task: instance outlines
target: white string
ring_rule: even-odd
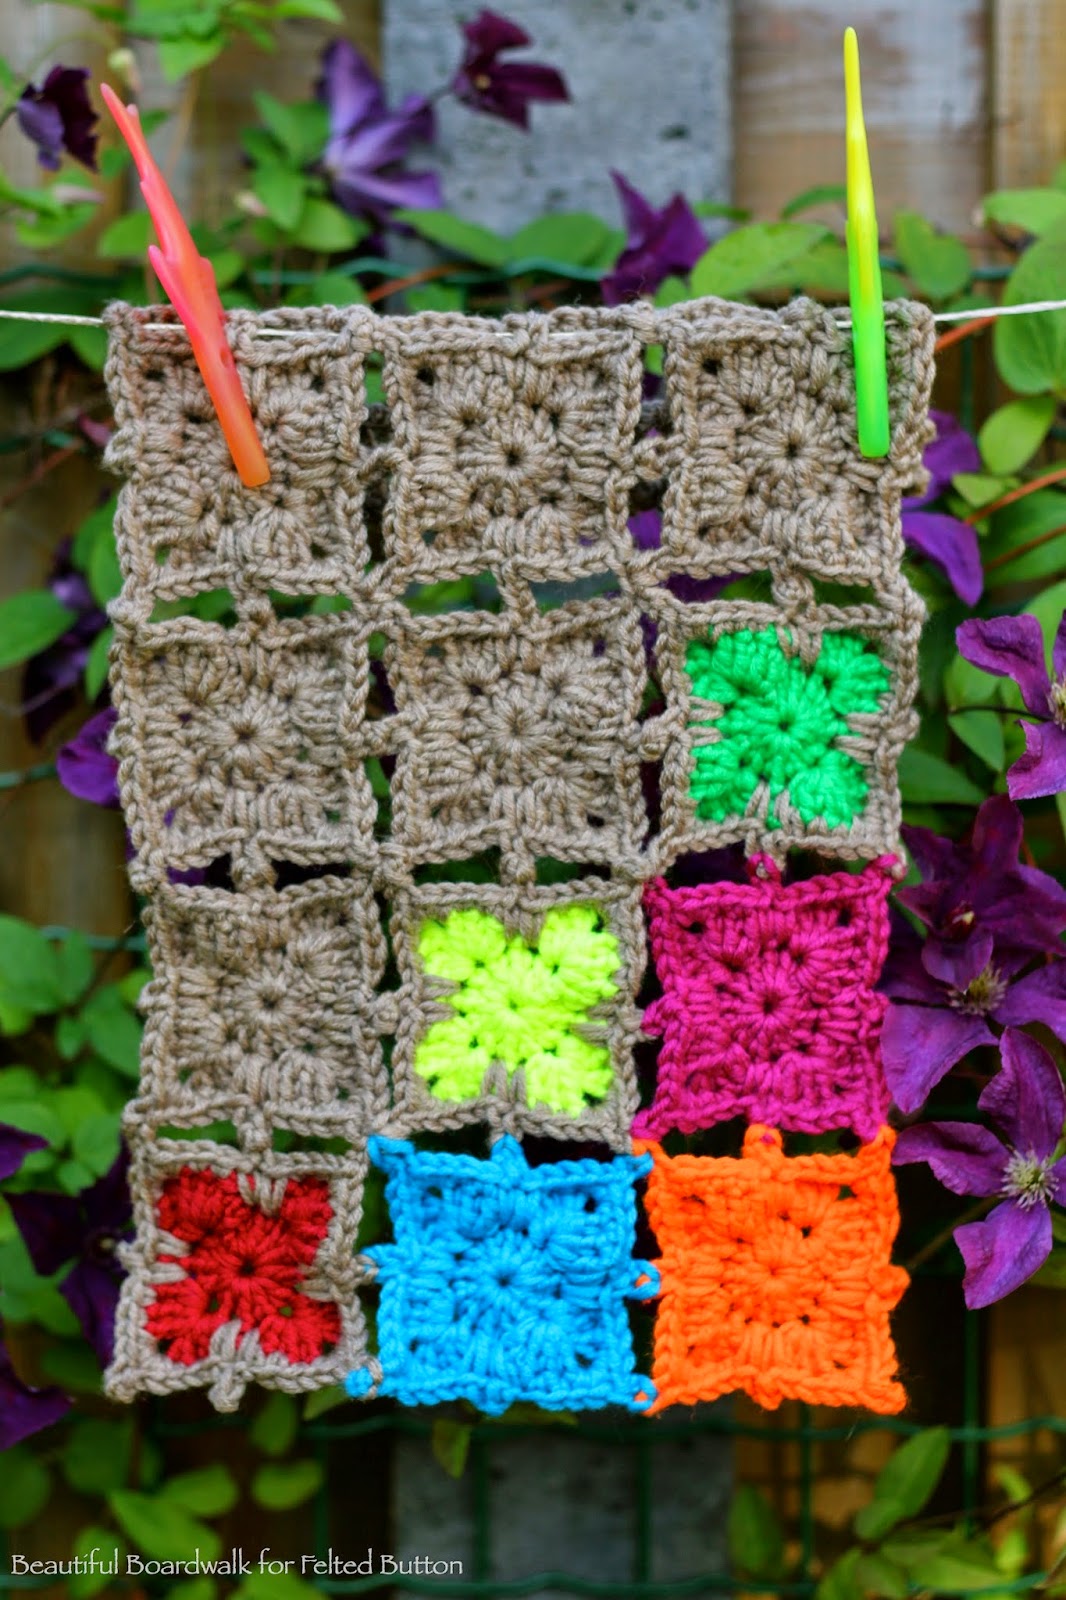
[[[1066,300],[1047,300],[1015,305],[935,313],[932,320],[936,323],[979,321],[1006,316],[1047,313],[1066,309]],[[19,311],[0,308],[0,319],[77,326],[103,327],[104,323],[102,318],[69,314]],[[265,326],[254,330],[257,335],[288,338],[304,336],[315,337],[314,331],[293,330]],[[175,323],[145,323],[143,328],[154,331],[173,331],[182,325]],[[839,326],[846,328],[851,326],[850,316],[836,318]]]

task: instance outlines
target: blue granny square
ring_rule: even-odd
[[[369,1142],[370,1158],[387,1173],[386,1192],[395,1241],[369,1250],[382,1289],[377,1324],[381,1374],[375,1391],[414,1406],[464,1398],[486,1413],[499,1414],[515,1401],[533,1402],[549,1410],[592,1409],[614,1404],[644,1411],[656,1392],[648,1378],[637,1374],[626,1300],[647,1298],[658,1290],[656,1269],[632,1257],[637,1213],[634,1183],[650,1169],[650,1157],[619,1156],[609,1162],[581,1159],[530,1167],[517,1140],[505,1135],[487,1158],[416,1150],[410,1142],[374,1137]],[[349,1375],[349,1393],[363,1396],[374,1386],[371,1371],[364,1367]]]

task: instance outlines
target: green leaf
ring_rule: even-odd
[[[83,1122],[106,1111],[103,1101],[91,1087],[83,1084],[72,1084],[49,1090],[49,1103],[62,1123],[67,1135],[72,1138]]]
[[[217,1584],[211,1577],[201,1576],[168,1588],[166,1600],[216,1600]]]
[[[961,241],[950,235],[938,233],[931,223],[917,213],[905,210],[897,213],[894,222],[894,239],[895,251],[905,270],[920,292],[935,300],[943,300],[962,291],[970,281],[973,269],[968,251]]]
[[[62,604],[49,589],[23,591],[0,602],[0,670],[19,664],[42,651],[55,642],[76,619],[74,613]]]
[[[995,711],[974,709],[948,716],[948,723],[959,739],[970,749],[994,772],[1001,773],[1005,764],[1005,748],[1002,719]]]
[[[317,100],[288,106],[263,90],[252,94],[256,109],[272,135],[289,156],[294,166],[302,167],[316,159],[324,148],[329,135],[329,114],[325,105]]]
[[[293,243],[311,251],[329,253],[351,251],[368,232],[368,225],[352,217],[331,201],[310,197],[305,202],[293,232]]]
[[[781,220],[787,220],[801,212],[818,206],[827,205],[845,206],[847,197],[846,185],[841,184],[815,185],[805,190],[782,207],[780,214]]]
[[[320,1462],[310,1459],[300,1459],[292,1461],[267,1463],[258,1469],[252,1480],[251,1493],[256,1502],[267,1510],[279,1511],[291,1509],[310,1499],[321,1487],[324,1474]]]
[[[1001,1577],[990,1551],[978,1543],[959,1538],[956,1534],[950,1534],[939,1548],[917,1562],[912,1562],[908,1569],[912,1583],[940,1594],[957,1595],[994,1586]]]
[[[862,1555],[856,1566],[856,1578],[864,1593],[882,1597],[886,1600],[904,1600],[910,1590],[909,1580],[905,1570],[878,1551],[873,1551]]]
[[[695,265],[691,277],[691,291],[694,296],[714,295],[723,298],[734,298],[752,291],[828,236],[828,230],[817,224],[780,222],[754,224],[739,228],[711,246]]]
[[[343,10],[332,0],[280,0],[274,14],[280,18],[305,18],[318,20],[337,25],[343,25],[345,20]]]
[[[985,792],[978,788],[964,773],[941,758],[911,745],[903,751],[899,764],[900,789],[904,801],[913,805],[933,804],[978,805],[986,798]]]
[[[300,306],[341,306],[366,303],[366,295],[360,284],[351,277],[339,272],[321,274],[309,283],[296,286],[285,297],[285,304]]]
[[[280,165],[258,166],[252,176],[252,189],[265,208],[272,221],[286,232],[291,232],[299,221],[304,208],[308,180],[304,174],[289,167]]]
[[[94,967],[92,951],[84,934],[77,930],[72,930],[54,949],[55,962],[58,986],[63,1003],[70,1005],[81,996],[92,980]]]
[[[60,1458],[63,1474],[72,1488],[81,1493],[94,1496],[104,1496],[125,1486],[129,1470],[133,1432],[132,1419],[117,1420],[88,1417],[74,1420]]]
[[[170,82],[175,82],[208,65],[223,51],[226,42],[224,34],[218,31],[200,39],[188,33],[185,37],[159,40],[159,62],[165,78]]]
[[[204,1561],[217,1559],[222,1542],[215,1530],[192,1516],[180,1506],[157,1496],[151,1496],[120,1489],[108,1494],[108,1502],[114,1516],[133,1544],[149,1558],[164,1561],[189,1561],[198,1549]]]
[[[350,1399],[342,1385],[334,1385],[310,1393],[305,1400],[303,1410],[303,1419],[309,1422],[347,1403]]]
[[[865,1600],[863,1589],[857,1577],[857,1567],[862,1555],[861,1549],[853,1548],[845,1553],[823,1576],[815,1589],[814,1600]]]
[[[985,220],[1005,226],[1018,228],[1031,235],[1040,235],[1066,216],[1066,192],[1053,188],[998,190],[986,196],[983,205]]]
[[[506,264],[511,254],[511,244],[499,235],[480,225],[462,220],[445,211],[410,209],[400,209],[394,213],[395,220],[409,224],[419,236],[439,246],[446,251],[488,267],[499,268]]]
[[[40,216],[34,221],[17,220],[15,227],[16,236],[21,244],[32,250],[47,250],[69,238],[98,216],[98,204],[90,201],[68,205],[56,216]],[[82,330],[88,332],[98,332],[103,330]]]
[[[97,991],[82,1009],[80,1018],[91,1046],[107,1063],[125,1076],[136,1080],[139,1074],[139,1059],[141,1027],[137,1019],[124,1003],[114,986],[108,986]]]
[[[165,1481],[159,1491],[160,1497],[196,1516],[211,1517],[221,1516],[233,1508],[239,1498],[239,1490],[236,1482],[227,1467],[220,1463],[214,1463],[206,1467],[181,1474]]]
[[[109,653],[114,634],[113,626],[109,625],[97,635],[90,647],[83,676],[85,694],[90,701],[94,701],[107,680],[109,668]]]
[[[4,319],[0,326],[0,371],[11,371],[30,364],[65,342],[70,330],[61,324],[38,323],[30,321],[23,322]],[[3,637],[0,633],[0,656],[4,650]],[[12,305],[9,309],[21,309]]]
[[[86,575],[93,597],[101,608],[105,608],[111,600],[117,598],[121,591],[123,580],[118,558],[117,548],[113,532],[109,529],[94,545]]]
[[[533,258],[548,259],[555,263],[583,266],[599,261],[605,244],[612,231],[603,220],[589,213],[577,211],[555,213],[537,219],[516,232],[510,240],[509,254],[512,261],[518,262]]]
[[[1025,609],[1039,620],[1044,636],[1046,660],[1050,671],[1051,667],[1051,651],[1055,634],[1066,607],[1066,579],[1043,591],[1028,604]]]
[[[101,1176],[110,1170],[119,1153],[120,1145],[119,1112],[104,1111],[86,1119],[75,1131],[72,1140],[72,1150],[76,1159],[82,1162],[97,1176]]]
[[[916,1434],[895,1450],[875,1482],[872,1501],[857,1513],[854,1522],[855,1533],[865,1540],[879,1540],[901,1521],[918,1514],[932,1495],[944,1471],[950,1448],[950,1434],[945,1427],[933,1427]]]
[[[753,1485],[742,1483],[737,1486],[730,1507],[728,1522],[728,1543],[731,1562],[737,1571],[749,1577],[774,1580],[781,1577],[784,1567],[784,1534],[775,1512],[764,1494]]]
[[[253,1570],[233,1592],[231,1600],[321,1600],[321,1590],[288,1572],[276,1574],[260,1570]]]
[[[968,505],[976,510],[988,504],[1016,485],[1017,479],[974,473],[959,473],[953,477],[952,486]]]
[[[435,1459],[450,1477],[457,1479],[462,1476],[466,1465],[472,1433],[471,1424],[447,1418],[438,1418],[433,1421],[431,1436],[431,1448]]]
[[[1002,380],[1022,395],[1066,390],[1066,311],[1001,317],[995,325],[993,346],[996,365]],[[1055,224],[1024,253],[1007,280],[1003,304],[1016,305],[1033,301],[1066,300],[1066,217]]]
[[[64,990],[55,949],[38,928],[21,919],[0,914],[0,992],[20,1006],[28,1009],[35,1015],[60,1009],[64,1002]]]
[[[106,361],[108,346],[108,336],[105,328],[81,326],[69,329],[67,343],[84,365],[94,372],[102,372]]]
[[[118,217],[104,230],[97,244],[97,254],[104,259],[141,259],[145,257],[148,245],[155,237],[150,215],[147,211],[138,211]]]
[[[1055,536],[1058,530],[1066,530],[1066,497],[1061,491],[1049,487],[1027,495],[993,514],[983,556],[986,562],[996,561],[994,576],[997,585],[1057,578],[1066,567],[1064,558],[1066,531],[1061,538]],[[1028,551],[1020,548],[1037,540],[1044,540]]]
[[[281,1391],[272,1391],[252,1421],[249,1431],[250,1441],[256,1449],[269,1456],[282,1456],[290,1449],[296,1437],[299,1425],[299,1416],[296,1403],[293,1397]]]
[[[1049,395],[1029,397],[1008,402],[992,413],[980,429],[978,440],[983,462],[991,473],[1009,475],[1017,472],[1026,464],[1043,442],[1055,418],[1057,407],[1055,398]]]
[[[90,1525],[79,1530],[72,1544],[72,1554],[77,1557],[87,1558],[95,1552],[95,1563],[97,1567],[116,1564],[121,1573],[126,1547],[125,1541],[113,1531]],[[74,1574],[66,1582],[71,1600],[91,1600],[114,1581],[106,1572],[96,1571]]]
[[[1047,1259],[1030,1280],[1038,1286],[1059,1289],[1066,1288],[1066,1249],[1055,1245]]]
[[[20,1527],[36,1518],[47,1504],[51,1486],[50,1474],[42,1461],[25,1445],[18,1444],[4,1451],[0,1476],[0,1528],[11,1529]]]

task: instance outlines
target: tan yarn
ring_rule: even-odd
[[[637,1099],[632,1060],[645,955],[640,887],[684,852],[738,842],[779,856],[796,843],[840,859],[875,858],[896,848],[900,811],[894,763],[911,730],[921,605],[901,579],[900,494],[919,482],[932,368],[932,321],[926,308],[902,302],[887,309],[893,452],[881,462],[857,454],[849,337],[821,307],[799,300],[777,313],[711,300],[670,308],[565,309],[488,321],[453,314],[381,319],[363,307],[230,314],[231,343],[273,475],[260,491],[240,486],[182,330],[159,308],[110,307],[108,379],[117,425],[108,460],[125,477],[116,529],[125,586],[113,607],[113,744],[153,958],[140,1090],[126,1115],[137,1210],[108,1389],[121,1398],[208,1383],[215,1405],[233,1407],[248,1380],[298,1391],[334,1382],[367,1360],[358,1286],[369,1274],[354,1253],[369,1132],[402,1136],[478,1122],[500,1131],[602,1141],[625,1150]],[[447,986],[419,970],[418,930],[453,909],[476,905],[533,943],[551,906],[592,902],[620,949],[616,997],[595,1008],[580,1032],[609,1050],[615,1083],[606,1099],[574,1117],[528,1103],[521,1072],[491,1071],[475,1100],[435,1099],[412,1066],[419,1038],[447,1009]],[[881,712],[852,718],[843,747],[865,767],[869,800],[851,827],[809,826],[779,803],[780,827],[767,832],[767,796],[721,824],[697,819],[690,791],[694,741],[714,738],[683,666],[690,638],[771,624],[808,661],[828,629],[872,639],[893,680]],[[341,1306],[342,1340],[323,1358],[298,1367],[221,1327],[206,1361],[177,1365],[144,1329],[155,1285],[180,1275],[181,1242],[161,1234],[155,1212],[163,1182],[185,1168],[243,1174],[249,1203],[280,1205],[286,1179],[311,1172],[329,1180],[334,1218],[303,1291]],[[501,611],[420,615],[404,601],[407,587],[484,573],[497,582]],[[769,600],[685,605],[664,587],[669,576],[767,572]],[[498,884],[427,883],[417,869],[498,851]],[[233,597],[236,627],[168,615],[166,602],[222,588]],[[351,609],[294,620],[276,615],[270,593],[349,600]],[[366,764],[393,756],[391,832],[384,837]],[[626,528],[632,509],[662,507],[662,548],[641,552]],[[175,885],[168,874],[228,859],[231,889]],[[345,1154],[273,1150],[275,1130],[347,1142]],[[217,1118],[235,1124],[237,1146],[162,1136],[160,1128],[202,1129]],[[644,349],[664,348],[664,399],[642,406]],[[649,832],[641,763],[660,766],[662,826]],[[394,713],[371,688],[371,636],[381,636]],[[548,887],[537,881],[540,858],[572,864],[574,881]],[[647,673],[642,617],[655,624],[659,713]],[[385,407],[367,406],[364,371],[370,358],[382,365]],[[818,584],[857,585],[855,605],[824,602]],[[277,863],[319,871],[312,881],[277,886]],[[572,586],[550,610],[534,585]],[[257,338],[260,326],[291,330],[293,338]],[[589,593],[606,572],[613,592]]]

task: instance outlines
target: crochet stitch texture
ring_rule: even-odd
[[[672,889],[659,878],[644,891],[654,966],[664,993],[645,1010],[644,1031],[662,1035],[655,1100],[633,1123],[637,1137],[657,1138],[672,1127],[688,1134],[742,1114],[750,1121],[811,1134],[848,1127],[864,1139],[873,1139],[886,1116],[889,1098],[880,1064],[879,1037],[887,1000],[874,990],[888,950],[887,899],[896,862],[887,856],[857,874],[829,873],[785,886],[770,858],[756,856],[749,864],[749,884],[715,883]]]
[[[569,308],[490,321],[453,314],[382,318],[363,307],[229,313],[229,340],[273,475],[258,491],[239,484],[184,333],[170,309],[110,307],[107,378],[116,421],[108,461],[124,478],[116,525],[124,589],[112,608],[113,747],[132,850],[130,881],[146,899],[150,965],[140,1087],[126,1114],[136,1220],[107,1388],[121,1398],[206,1384],[215,1405],[232,1409],[248,1381],[300,1391],[366,1372],[370,1389],[395,1380],[368,1349],[361,1291],[392,1259],[355,1253],[370,1135],[405,1139],[481,1123],[493,1136],[603,1141],[626,1159],[638,1100],[633,1060],[645,959],[641,890],[685,853],[736,843],[780,860],[796,845],[839,861],[872,861],[897,847],[897,758],[912,730],[921,605],[901,578],[900,496],[919,481],[933,356],[928,310],[900,303],[886,313],[893,443],[884,461],[858,455],[849,337],[821,307],[799,300],[778,313],[711,300],[673,307]],[[192,1246],[173,1231],[173,1200],[234,1183],[249,1217],[279,1218],[307,1180],[324,1186],[327,1229],[310,1264],[286,1243],[287,1289],[337,1313],[336,1340],[275,1342],[265,1309],[220,1296],[187,1344],[155,1331]],[[726,708],[724,662],[749,638],[809,721],[815,688],[830,703],[813,714],[822,753],[801,772],[776,757],[800,735],[763,735],[757,695]],[[684,602],[669,580],[745,573],[766,578],[767,600]],[[417,588],[474,576],[500,607],[424,614]],[[559,1336],[545,1391],[566,1407],[594,1391]],[[722,778],[735,719],[758,758],[755,784]],[[617,1315],[601,1391],[632,1399]],[[172,614],[172,602],[210,593],[234,624]],[[660,545],[642,549],[627,526],[633,510],[661,511]],[[662,399],[642,404],[647,347],[663,349]],[[486,937],[498,954],[480,977],[448,975]],[[490,859],[490,883],[439,881],[446,866]],[[556,1038],[556,1068],[530,1050],[536,1008],[538,1032]],[[832,690],[829,667],[849,651],[862,674],[845,672]],[[367,404],[369,370],[380,369],[385,405]],[[448,953],[430,928],[463,930]],[[232,1146],[211,1132],[220,1120],[236,1129]],[[617,1261],[610,1296],[627,1295]],[[544,971],[553,940],[564,959]]]
[[[417,1151],[410,1143],[371,1137],[370,1156],[387,1174],[386,1195],[396,1242],[369,1249],[381,1286],[378,1332],[383,1379],[378,1390],[411,1406],[465,1398],[489,1414],[499,1414],[518,1399],[552,1410],[623,1405],[633,1410],[645,1410],[655,1394],[647,1379],[636,1374],[625,1300],[647,1298],[659,1284],[654,1270],[632,1257],[636,1222],[635,1180],[651,1170],[648,1157],[617,1156],[609,1164],[588,1158],[529,1168],[519,1143],[504,1135],[486,1162],[473,1156]],[[354,1394],[366,1392],[366,1373],[357,1369],[348,1384]]]
[[[888,1262],[899,1220],[890,1156],[896,1135],[886,1126],[854,1155],[785,1156],[779,1132],[756,1124],[746,1131],[742,1158],[667,1157],[658,1145],[645,1146],[654,1161],[645,1204],[660,1247],[661,1298],[656,1321],[652,1376],[658,1393],[652,1411],[672,1403],[691,1404],[743,1388],[760,1405],[774,1410],[786,1396],[814,1404],[862,1406],[879,1413],[897,1413],[905,1403],[889,1329],[889,1314],[907,1286],[907,1273]]]

